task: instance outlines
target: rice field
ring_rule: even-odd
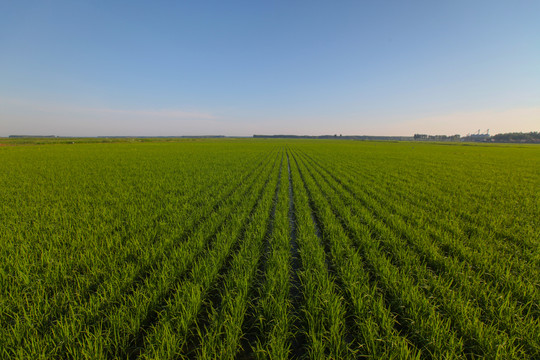
[[[222,139],[170,142],[66,143],[15,144],[0,147],[0,359],[389,359],[540,359],[540,146],[321,140]]]

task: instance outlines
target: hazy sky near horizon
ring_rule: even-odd
[[[273,1],[22,1],[0,3],[0,135],[21,134],[72,136],[138,135],[153,136],[181,135],[324,134],[362,135],[465,134],[490,129],[490,133],[540,130],[540,1]]]

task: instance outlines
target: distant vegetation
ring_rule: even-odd
[[[257,135],[257,134],[252,136],[255,138],[263,138],[286,139],[329,139],[352,140],[365,140],[382,141],[386,140],[391,141],[408,141],[413,140],[413,136],[381,136],[359,135],[344,135],[340,134],[328,135],[314,135],[316,136],[308,135]]]
[[[101,136],[95,137],[77,137],[47,136],[17,135],[11,135],[7,138],[0,138],[0,145],[20,145],[43,144],[66,144],[89,143],[109,143],[132,142],[173,142],[196,141],[201,141],[207,139],[216,139],[225,138],[225,136],[218,135],[216,136],[173,136],[151,137],[110,136],[110,137]]]
[[[452,135],[439,135],[415,134],[412,136],[381,136],[359,135],[344,135],[340,134],[328,135],[265,135],[255,134],[252,138],[281,139],[320,139],[333,140],[331,139],[348,140],[381,141],[420,141],[443,142],[495,142],[518,143],[540,143],[540,132],[519,133],[515,132],[513,133],[503,133],[492,136],[488,134],[469,134],[462,137],[458,134]],[[31,135],[11,135],[7,138],[0,139],[5,144],[36,144],[59,143],[100,143],[123,142],[170,142],[201,139],[235,138],[221,135],[185,136],[161,136],[153,137],[109,136],[87,137],[64,137],[52,135],[43,136]]]
[[[463,137],[458,134],[452,135],[441,135],[415,134],[412,136],[379,136],[357,135],[322,135],[318,136],[300,135],[254,135],[253,138],[298,139],[329,139],[352,140],[383,141],[420,141],[443,142],[503,142],[526,143],[540,143],[540,133],[536,132],[528,133],[511,133],[499,134],[492,136],[488,134],[469,134]]]
[[[511,133],[506,133],[498,134],[493,136],[494,141],[499,142],[522,143],[540,143],[540,132],[530,132],[526,133],[516,132]]]

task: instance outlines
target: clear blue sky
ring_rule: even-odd
[[[540,130],[540,1],[204,1],[21,1],[3,1],[0,7],[0,137],[12,134],[46,134],[84,136],[109,135],[186,135],[209,134],[240,135],[265,134],[334,134],[411,135],[417,132],[436,134],[464,134],[490,128],[490,133]]]

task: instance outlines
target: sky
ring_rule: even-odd
[[[332,134],[361,135],[465,134],[489,130],[491,134],[518,131],[540,131],[540,1],[459,0],[445,1],[294,1],[20,1],[1,1],[0,8],[0,136],[20,134],[70,136],[158,136],[283,134],[312,135]]]

